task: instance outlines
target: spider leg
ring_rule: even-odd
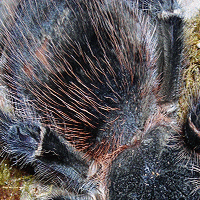
[[[54,132],[47,127],[43,127],[37,124],[32,123],[14,122],[7,116],[0,112],[1,123],[0,121],[0,140],[3,154],[8,155],[10,160],[15,164],[21,167],[28,166],[26,165],[33,167],[36,177],[40,179],[44,183],[53,184],[57,186],[62,188],[65,192],[65,197],[54,198],[57,199],[92,199],[93,195],[99,196],[98,195],[97,183],[88,177],[89,164],[82,157],[82,155]]]

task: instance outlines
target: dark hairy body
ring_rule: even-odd
[[[183,20],[178,12],[179,8],[176,1],[135,1],[61,0],[57,1],[49,0],[23,0],[19,1],[9,1],[2,10],[1,31],[1,81],[6,91],[8,103],[12,109],[8,111],[2,106],[0,114],[0,138],[2,155],[8,156],[13,163],[22,167],[27,166],[33,169],[39,181],[62,188],[63,192],[49,194],[46,199],[140,199],[179,199],[198,200],[199,196],[200,171],[199,167],[200,129],[200,103],[198,99],[191,102],[187,120],[179,122],[177,116],[178,110],[177,103],[180,92],[180,82],[182,70],[184,69],[182,51],[184,47],[182,39]]]

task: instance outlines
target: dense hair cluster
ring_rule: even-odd
[[[192,102],[194,108],[189,113],[187,119],[183,122],[178,123],[177,115],[178,111],[177,104],[180,92],[180,77],[184,68],[182,60],[183,39],[182,35],[183,21],[180,15],[177,1],[172,1],[98,0],[20,0],[3,1],[1,10],[2,14],[0,30],[2,98],[0,116],[0,139],[2,155],[7,155],[13,163],[22,167],[27,166],[32,168],[38,180],[45,184],[53,184],[56,188],[53,192],[47,195],[46,199],[140,199],[199,199],[199,169],[200,121],[199,101]],[[197,180],[197,184],[188,184],[188,179]]]

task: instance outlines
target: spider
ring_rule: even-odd
[[[95,199],[145,199],[177,199],[181,200],[186,199],[195,200],[199,199],[200,170],[199,165],[200,141],[200,103],[198,93],[190,102],[186,119],[180,122],[177,117],[179,108],[177,107],[181,86],[181,75],[185,65],[183,54],[184,45],[182,32],[184,24],[178,4],[175,0],[76,0],[12,0],[4,3],[1,22],[1,83],[6,92],[6,102],[1,102],[0,121],[0,139],[2,155],[7,156],[15,164],[21,167],[29,167],[33,169],[38,180],[45,184],[52,184],[62,189],[60,193],[52,192],[45,199],[61,200],[74,199],[78,200]],[[9,111],[5,109],[7,103],[10,107]]]

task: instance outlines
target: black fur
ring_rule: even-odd
[[[1,119],[0,128],[0,139],[3,154],[7,154],[14,163],[23,167],[28,165],[33,168],[37,178],[45,184],[54,184],[63,190],[62,194],[53,193],[48,195],[47,199],[61,200],[66,199],[152,199],[182,199],[195,200],[199,199],[200,170],[198,170],[200,127],[199,114],[199,101],[194,107],[185,123],[178,124],[177,115],[178,111],[177,104],[179,96],[181,73],[184,68],[182,61],[183,40],[182,35],[184,23],[182,17],[178,14],[179,7],[176,1],[150,1],[70,0],[49,1],[45,0],[23,0],[19,2],[13,0],[9,6],[5,7],[12,18],[7,22],[6,12],[2,12],[1,37],[2,80],[2,85],[6,87],[7,99],[13,112],[6,112],[3,106],[0,115]],[[196,184],[189,184],[192,179],[198,180]],[[175,108],[170,110],[170,106]]]

